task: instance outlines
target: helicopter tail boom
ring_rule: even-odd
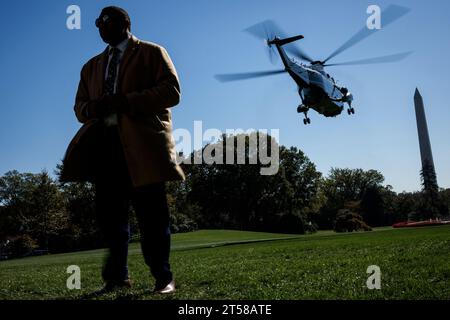
[[[291,68],[292,62],[290,62],[290,58],[287,56],[285,51],[282,47],[287,44],[303,39],[305,37],[302,35],[298,35],[292,37],[280,39],[281,38],[276,37],[272,40],[267,40],[267,44],[270,48],[273,45],[275,45],[278,52],[284,65],[286,70],[288,70]]]
[[[282,46],[302,39],[305,37],[302,35],[298,35],[296,36],[283,39],[276,38],[267,42],[268,45],[275,45]]]

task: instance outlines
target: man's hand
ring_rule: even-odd
[[[105,95],[96,100],[91,101],[87,106],[86,114],[88,118],[102,118],[110,114],[115,113],[124,113],[128,111],[128,102],[125,96],[118,94],[113,95]]]
[[[89,101],[85,109],[85,116],[90,119],[97,119],[105,116],[106,114],[106,108],[103,102],[103,96],[102,98],[95,100]]]
[[[126,113],[128,110],[128,101],[125,95],[117,94],[113,94],[115,95],[107,95],[102,97],[101,102],[105,107],[107,114],[116,113]]]

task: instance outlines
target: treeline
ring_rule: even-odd
[[[231,229],[288,233],[307,233],[322,229],[334,229],[339,232],[358,230],[368,230],[372,227],[384,226],[407,220],[420,220],[447,216],[450,202],[450,189],[442,190],[430,201],[426,192],[404,192],[398,194],[392,191],[392,187],[384,184],[384,177],[380,172],[372,170],[332,168],[326,178],[319,172],[313,162],[300,150],[294,147],[277,146],[279,162],[278,172],[273,175],[261,175],[260,169],[268,166],[261,162],[250,141],[253,135],[229,136],[188,156],[193,163],[195,157],[202,157],[206,153],[218,159],[222,157],[223,161],[232,154],[235,163],[244,159],[246,164],[205,164],[182,164],[186,177],[185,181],[168,183],[168,198],[171,211],[172,233],[208,228]],[[63,252],[103,247],[103,242],[95,220],[94,186],[89,183],[60,183],[58,179],[62,168],[60,163],[55,170],[57,180],[52,179],[46,171],[37,174],[9,171],[0,177],[0,255],[12,257],[26,255],[36,250],[43,252]],[[134,240],[139,237],[136,218],[131,214],[131,228]],[[273,156],[271,144],[259,142],[257,148]],[[244,148],[239,149],[238,141],[244,141]],[[273,141],[271,137],[263,135],[268,142]]]

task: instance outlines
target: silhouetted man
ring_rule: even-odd
[[[77,118],[83,125],[69,146],[64,162],[65,171],[61,180],[70,181],[93,181],[96,189],[96,207],[99,223],[109,247],[109,255],[105,262],[102,275],[106,284],[104,292],[123,287],[131,287],[127,264],[129,233],[128,213],[130,202],[135,210],[140,228],[141,244],[145,261],[156,281],[155,292],[168,293],[175,291],[175,284],[169,263],[170,241],[169,214],[164,181],[184,179],[183,170],[177,165],[172,134],[171,112],[169,108],[179,103],[180,91],[177,73],[165,49],[156,44],[139,40],[130,33],[130,18],[125,10],[112,6],[104,8],[95,23],[103,40],[108,46],[104,52],[90,60],[83,66],[74,109]]]

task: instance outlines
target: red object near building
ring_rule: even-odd
[[[393,228],[398,228],[413,227],[417,227],[436,226],[450,224],[450,221],[436,220],[431,220],[431,219],[427,221],[410,221],[395,223],[393,226]]]

